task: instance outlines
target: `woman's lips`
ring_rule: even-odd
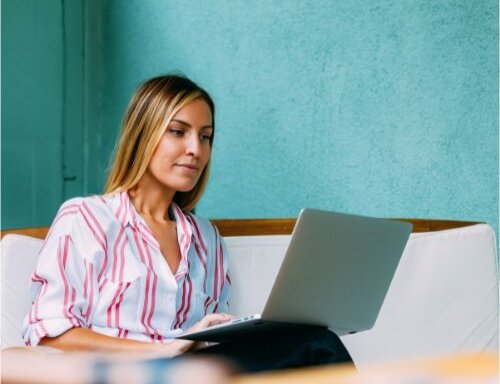
[[[186,164],[177,164],[177,166],[178,166],[192,172],[198,171],[198,167],[194,166],[196,165]]]

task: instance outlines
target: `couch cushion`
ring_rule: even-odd
[[[498,298],[499,293],[495,236],[493,229],[485,223],[457,229],[426,233],[412,234],[401,260],[375,325],[372,329],[358,334],[345,336],[343,340],[358,364],[363,364],[375,361],[401,359],[405,358],[480,351],[491,349],[498,350]]]
[[[42,240],[20,235],[6,235],[1,242],[1,347],[4,348],[14,346],[20,346],[24,345],[22,338],[22,323],[24,318],[31,308],[30,279],[36,263],[37,256],[42,244]]]
[[[290,240],[290,236],[286,235],[278,236],[255,236],[227,237],[224,239],[228,250],[229,258],[229,271],[232,283],[229,305],[229,311],[236,316],[240,316],[262,312],[264,306],[271,290]]]

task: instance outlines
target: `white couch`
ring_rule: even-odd
[[[456,229],[412,234],[375,325],[371,330],[341,337],[359,368],[370,362],[490,350],[499,351],[499,304],[498,265],[494,230],[485,223]],[[237,315],[261,311],[271,288],[289,241],[290,236],[246,236],[225,238],[229,253],[229,261],[233,284],[233,292],[230,304],[231,312]],[[2,239],[1,310],[2,348],[23,345],[21,337],[21,322],[31,305],[29,291],[29,277],[34,267],[41,240],[21,235],[7,235]]]

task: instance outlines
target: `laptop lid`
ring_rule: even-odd
[[[403,222],[310,209],[302,210],[296,223],[290,243],[262,315],[263,319],[267,320],[328,326],[339,335],[365,330],[372,327],[377,317],[412,229],[412,224]]]

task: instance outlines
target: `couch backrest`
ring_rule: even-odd
[[[229,258],[229,270],[232,282],[229,309],[231,313],[238,317],[250,314],[263,312],[262,311],[271,290],[290,240],[290,235],[279,235],[277,236],[253,236],[227,237],[224,239],[228,250]]]

